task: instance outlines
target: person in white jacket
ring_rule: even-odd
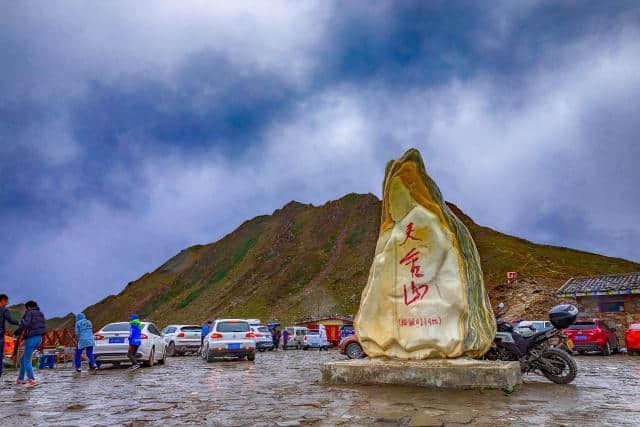
[[[324,325],[320,324],[319,326],[320,344],[321,345],[320,349],[323,349],[328,350],[329,343],[328,342],[327,336],[326,329]]]

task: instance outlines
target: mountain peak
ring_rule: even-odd
[[[120,294],[108,297],[83,311],[99,327],[108,322],[125,320],[132,311],[158,323],[161,327],[169,323],[199,323],[208,318],[223,317],[244,317],[279,321],[284,324],[321,313],[355,314],[369,273],[380,225],[381,201],[374,195],[352,193],[319,206],[292,201],[273,213],[248,220],[235,230],[216,242],[192,247],[165,262],[163,266],[129,284]],[[555,292],[569,277],[639,271],[640,265],[629,261],[534,243],[504,234],[476,224],[456,204],[448,203],[449,208],[465,223],[475,242],[480,255],[485,284],[494,303],[512,300],[517,302],[522,315],[543,316],[556,301]],[[523,292],[520,286],[506,284],[507,271],[519,271],[519,283],[535,283],[535,292]]]

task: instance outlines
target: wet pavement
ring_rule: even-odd
[[[258,353],[255,362],[207,362],[195,357],[168,358],[166,365],[129,371],[122,368],[104,369],[94,374],[87,372],[77,373],[70,368],[37,371],[38,387],[15,386],[16,371],[5,372],[0,390],[0,425],[165,425],[170,424],[223,425],[486,425],[637,425],[640,419],[640,357],[616,356],[581,356],[577,358],[579,371],[577,379],[570,385],[555,385],[540,377],[531,375],[525,376],[525,384],[509,395],[501,391],[455,391],[373,386],[366,387],[336,386],[327,387],[319,384],[319,364],[326,361],[345,359],[337,352],[295,351]]]

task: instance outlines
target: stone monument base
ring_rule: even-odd
[[[338,385],[352,384],[365,385],[394,385],[462,389],[511,389],[522,382],[519,362],[487,361],[464,358],[454,359],[403,360],[380,358],[372,359],[359,359],[326,363],[321,366],[323,384]]]

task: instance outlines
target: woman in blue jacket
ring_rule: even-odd
[[[35,301],[29,301],[25,304],[26,310],[18,328],[14,333],[15,336],[25,340],[24,351],[20,361],[20,365],[19,376],[17,380],[17,384],[24,384],[25,372],[28,378],[29,385],[36,385],[31,361],[33,352],[41,345],[42,337],[46,331],[46,327],[45,318]]]
[[[90,363],[90,369],[92,370],[96,369],[96,363],[93,354],[94,341],[93,334],[93,329],[91,321],[89,321],[83,313],[78,313],[76,317],[75,331],[78,344],[75,354],[74,361],[75,368],[77,372],[81,372],[81,358],[83,351],[85,351]]]

